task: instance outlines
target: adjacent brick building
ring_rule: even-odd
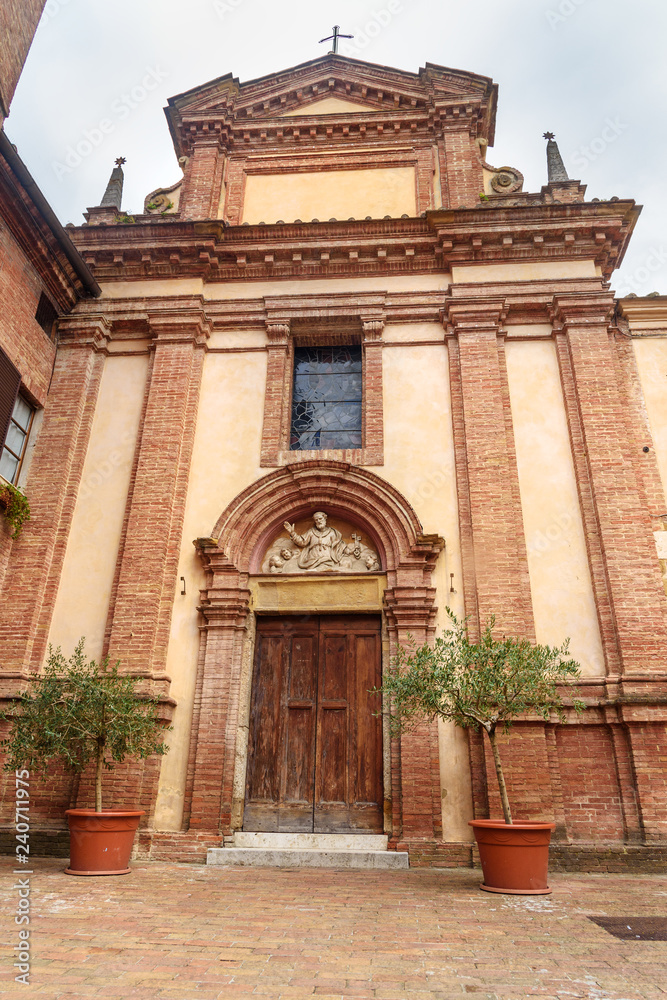
[[[498,629],[556,645],[569,636],[583,671],[584,714],[563,725],[526,718],[515,726],[507,771],[517,816],[557,821],[555,857],[562,866],[664,865],[667,836],[666,783],[667,513],[667,314],[663,298],[615,300],[609,283],[624,254],[639,212],[632,200],[585,201],[585,188],[565,175],[554,141],[549,139],[549,182],[537,193],[525,193],[519,169],[489,165],[485,149],[493,144],[497,89],[487,78],[430,64],[415,74],[332,55],[244,84],[229,75],[172,99],[166,113],[184,179],[148,195],[143,214],[130,219],[121,213],[119,164],[107,196],[71,237],[102,291],[59,318],[55,367],[26,487],[36,514],[9,555],[0,625],[4,694],[43,662],[48,641],[68,652],[84,634],[91,654],[116,657],[158,695],[172,727],[168,757],[114,772],[112,804],[140,804],[147,814],[138,849],[148,857],[204,860],[207,846],[231,843],[237,831],[381,832],[410,851],[411,864],[471,864],[469,818],[499,813],[492,766],[480,737],[445,726],[425,726],[397,742],[372,714],[368,691],[401,641],[428,639],[446,625],[446,606],[469,616],[473,630],[494,613]],[[57,844],[66,806],[89,803],[91,785],[62,778],[44,785],[39,828]]]

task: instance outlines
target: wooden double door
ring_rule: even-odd
[[[382,749],[381,698],[369,692],[381,684],[381,641],[379,616],[339,616],[258,618],[252,693],[244,821],[244,831],[343,833],[383,832]]]

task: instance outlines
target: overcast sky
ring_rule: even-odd
[[[429,62],[491,76],[500,88],[495,147],[486,156],[494,166],[511,165],[525,173],[525,190],[536,191],[546,182],[544,130],[555,132],[570,175],[588,185],[586,198],[631,197],[644,207],[626,259],[611,284],[619,293],[667,291],[667,212],[663,189],[667,154],[663,111],[667,103],[665,60],[667,5],[656,0],[316,0],[60,0],[48,0],[5,129],[63,223],[81,224],[84,208],[100,202],[115,157],[126,156],[124,209],[140,212],[145,194],[157,187],[174,183],[180,174],[163,111],[167,98],[232,71],[242,82],[324,55],[330,46],[318,44],[336,22],[355,39],[343,54],[413,72]],[[98,131],[106,119],[106,135]]]

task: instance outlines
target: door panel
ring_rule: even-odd
[[[380,619],[374,616],[321,617],[305,621],[286,617],[258,619],[250,726],[244,829],[261,831],[330,832],[383,832],[381,720],[373,715],[379,709],[379,699],[368,692],[380,684]]]
[[[282,709],[286,729],[282,754],[278,755],[277,765],[282,764],[282,791],[279,808],[279,830],[309,832],[312,828],[312,775],[314,764],[317,679],[317,632],[308,635],[300,633],[286,637],[286,644],[289,648],[287,697]]]

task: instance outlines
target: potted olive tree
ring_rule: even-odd
[[[477,642],[470,641],[466,619],[461,621],[447,608],[452,625],[433,645],[400,647],[381,690],[391,702],[393,732],[397,734],[420,721],[440,718],[464,728],[482,729],[488,737],[495,767],[504,819],[478,819],[470,821],[478,845],[484,876],[482,888],[490,891],[534,894],[551,892],[547,884],[548,849],[554,823],[513,820],[497,739],[498,731],[508,732],[513,721],[519,716],[537,715],[547,721],[553,714],[562,722],[566,721],[566,706],[557,687],[580,676],[580,668],[568,655],[569,640],[557,648],[532,643],[526,639],[494,636],[495,617],[490,619]],[[579,713],[585,705],[573,696],[567,700],[570,707]]]
[[[165,754],[168,749],[161,738],[164,730],[157,716],[158,700],[140,697],[136,692],[137,679],[120,673],[118,662],[112,667],[106,658],[99,663],[86,660],[82,638],[68,661],[59,649],[50,648],[45,669],[32,680],[30,689],[21,695],[18,712],[3,718],[12,724],[8,737],[0,743],[7,753],[6,770],[26,769],[45,775],[51,761],[58,760],[79,774],[91,763],[95,766],[95,809],[66,809],[70,831],[70,863],[66,873],[78,875],[125,874],[142,810],[103,810],[102,775],[127,758],[146,758],[153,754]]]

